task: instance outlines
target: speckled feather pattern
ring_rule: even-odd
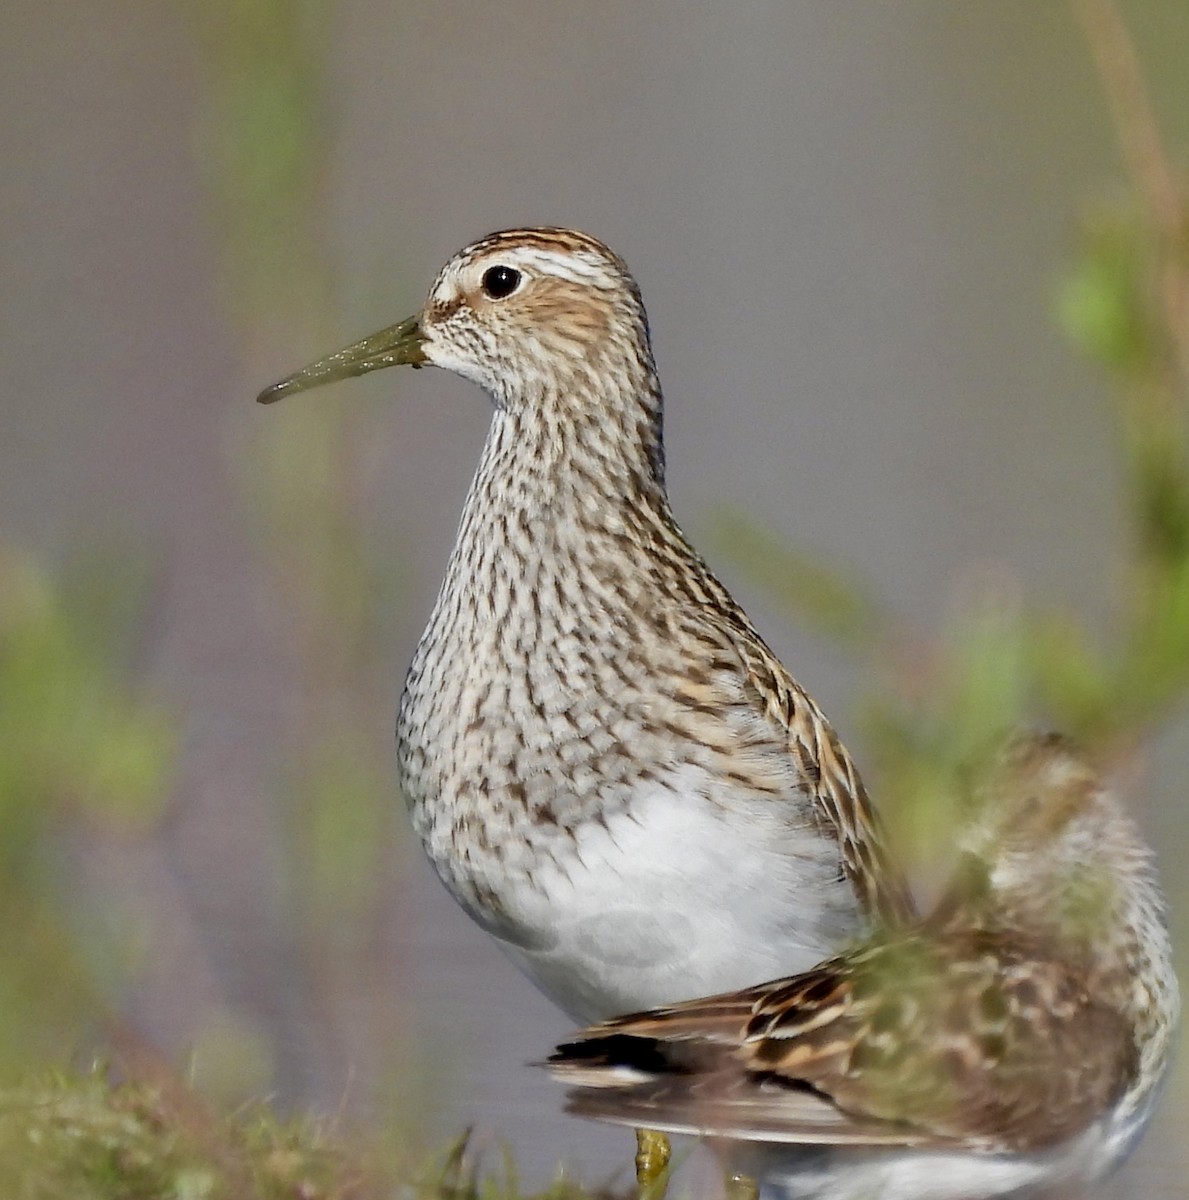
[[[750,989],[614,1020],[585,1032],[551,1060],[558,1075],[576,1085],[572,1106],[588,1115],[762,1143],[796,1143],[802,1148],[752,1159],[791,1196],[970,1197],[1001,1195],[1028,1186],[1087,1183],[1118,1165],[1144,1130],[1165,1073],[1180,1009],[1163,904],[1149,851],[1130,819],[1093,770],[1058,738],[1017,742],[993,773],[951,890],[928,920],[882,934],[808,972]]]
[[[573,1014],[588,1018],[758,980],[769,963],[787,970],[811,964],[866,928],[873,916],[903,916],[911,906],[885,858],[874,816],[855,767],[822,713],[777,660],[674,521],[665,490],[661,394],[639,291],[621,260],[592,238],[569,231],[536,229],[498,233],[459,252],[439,274],[420,317],[426,359],[479,383],[495,402],[492,423],[439,596],[408,673],[397,729],[399,770],[416,829],[449,890]],[[639,895],[633,965],[614,964],[618,949],[592,925],[617,878],[621,896]],[[700,914],[697,872],[729,874],[714,866],[722,832],[750,862],[744,890],[732,897],[729,877],[710,880]],[[524,282],[499,301],[483,294],[482,275],[494,264],[516,270]],[[674,878],[671,890],[658,898],[647,876],[650,855]],[[656,957],[672,959],[664,970],[649,971],[645,920],[656,922]],[[691,944],[701,926],[706,954]]]

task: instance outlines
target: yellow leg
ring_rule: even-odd
[[[636,1179],[640,1200],[663,1200],[667,1183],[666,1173],[671,1157],[671,1145],[667,1136],[657,1131],[642,1128],[636,1130],[637,1148],[635,1159]]]
[[[745,1174],[736,1172],[727,1175],[725,1181],[725,1192],[726,1200],[759,1200],[759,1189],[757,1180]]]

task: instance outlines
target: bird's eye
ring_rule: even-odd
[[[489,268],[482,277],[482,286],[485,293],[492,299],[501,299],[506,297],[516,290],[522,279],[521,273],[516,269],[506,266],[500,265]]]

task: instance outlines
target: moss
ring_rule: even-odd
[[[429,1167],[405,1157],[400,1146],[381,1142],[377,1133],[358,1138],[323,1121],[280,1118],[262,1101],[228,1114],[215,1113],[198,1095],[174,1081],[161,1086],[112,1079],[105,1068],[98,1066],[87,1072],[49,1074],[0,1093],[0,1194],[10,1200],[363,1200],[400,1195],[403,1200],[517,1200],[525,1195],[509,1162],[499,1171],[486,1170],[469,1152],[465,1137]],[[614,1200],[607,1190],[590,1192],[561,1175],[532,1200]]]

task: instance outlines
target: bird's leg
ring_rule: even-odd
[[[640,1200],[663,1200],[667,1181],[667,1171],[671,1157],[671,1143],[664,1133],[639,1127],[636,1131],[637,1147],[635,1158],[636,1178]]]
[[[726,1200],[759,1200],[759,1187],[757,1179],[749,1175],[739,1172],[732,1172],[725,1175],[724,1187]]]

